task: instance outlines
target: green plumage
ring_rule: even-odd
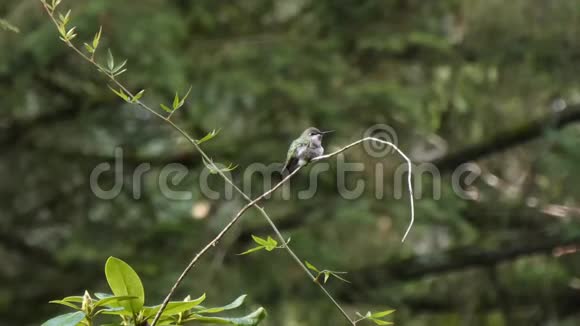
[[[300,165],[308,163],[312,158],[318,155],[321,155],[323,150],[321,145],[313,146],[312,137],[323,134],[321,131],[314,127],[310,127],[303,132],[300,137],[296,138],[291,144],[289,148],[283,170],[281,171],[290,173]]]

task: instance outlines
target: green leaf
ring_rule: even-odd
[[[113,293],[117,296],[134,296],[138,298],[119,302],[121,306],[125,307],[128,310],[136,314],[143,307],[145,295],[143,286],[137,273],[125,262],[115,257],[109,257],[106,263],[105,270],[107,281]]]
[[[224,311],[231,310],[240,307],[243,303],[247,295],[244,294],[235,299],[234,301],[227,305],[221,307],[207,308],[203,308],[200,310],[198,310],[195,312],[199,314],[204,313],[208,314],[213,313],[218,313]]]
[[[66,33],[65,38],[65,39],[69,41],[73,39],[78,35],[73,32],[76,30],[76,27],[73,27]]]
[[[174,111],[175,110],[179,108],[179,97],[177,91],[174,98],[172,105]]]
[[[260,246],[256,247],[249,249],[244,252],[237,254],[240,255],[244,255],[261,250],[265,248],[264,246]]]
[[[178,107],[179,107],[183,106],[185,101],[189,95],[192,89],[192,86],[190,86],[184,97],[180,100]]]
[[[377,325],[391,325],[394,323],[386,321],[385,321],[378,319],[373,318],[371,317],[372,318],[368,318]]]
[[[143,89],[133,96],[132,101],[133,102],[137,102],[143,95],[145,91],[145,89]]]
[[[113,73],[117,73],[118,72],[127,64],[127,60],[124,60],[121,64],[115,67],[112,71]]]
[[[211,317],[194,314],[194,315],[184,321],[186,322],[191,321],[195,321],[203,323],[224,324],[240,326],[255,326],[259,324],[267,315],[267,314],[264,308],[260,307],[255,311],[243,317],[235,318],[215,317]]]
[[[196,299],[188,301],[177,301],[169,302],[163,312],[161,316],[169,316],[187,311],[197,306],[205,300],[206,296],[204,293],[203,295]],[[153,317],[160,309],[161,305],[151,307],[145,307],[145,315],[148,317]]]
[[[102,313],[102,314],[111,315],[128,316],[132,316],[132,313],[126,311],[124,307],[109,307],[111,308],[99,309],[95,314],[94,312],[93,317],[98,315]]]
[[[51,319],[43,323],[42,326],[75,326],[79,324],[85,317],[85,315],[83,312],[79,311],[80,312],[69,313],[58,316]]]
[[[268,236],[267,239],[268,243],[272,245],[277,245],[277,241],[270,236]]]
[[[62,0],[52,0],[52,4],[51,9],[54,9],[52,10],[56,9],[56,7],[60,4]]]
[[[276,249],[278,244],[276,240],[275,240],[270,236],[268,236],[266,245],[265,247],[267,251],[271,251],[275,249]]]
[[[134,296],[108,296],[110,297],[103,298],[98,301],[94,304],[95,307],[111,305],[113,303],[119,303],[120,301],[124,301],[134,299],[138,299],[138,297]]]
[[[100,39],[102,31],[102,26],[100,26],[99,30],[95,35],[93,39],[92,46],[93,49],[96,50],[99,44]]]
[[[203,143],[207,141],[212,139],[213,138],[218,134],[221,129],[219,129],[216,131],[215,129],[213,130],[202,138],[203,139],[197,140],[196,141],[196,142],[198,145]]]
[[[346,272],[331,272],[330,271],[331,275],[340,280],[347,283],[351,283],[351,282],[340,276],[337,274],[346,274]]]
[[[128,317],[135,315],[130,311],[128,310],[124,307],[112,307],[108,308],[99,310],[99,314],[100,313],[107,315],[127,316],[130,316]]]
[[[71,308],[75,310],[81,310],[81,307],[78,306],[71,303],[67,301],[61,300],[51,300],[53,301],[49,301],[49,303],[58,304],[66,306]]]
[[[371,317],[371,313],[369,310],[364,316],[358,312],[355,312],[356,315],[362,318],[367,319]]]
[[[126,95],[122,88],[118,89],[120,90],[118,91],[114,89],[110,86],[108,86],[111,90],[113,92],[118,96],[127,102],[131,103],[131,101],[128,96],[129,95]]]
[[[277,241],[271,238],[273,237],[268,236],[268,240],[266,244],[266,250],[271,251],[277,248],[278,246],[278,241]]]
[[[251,236],[254,241],[255,242],[260,245],[265,246],[268,244],[268,241],[260,237],[256,236],[252,234]]]
[[[71,10],[69,9],[65,15],[63,17],[62,13],[59,13],[59,18],[61,25],[67,25],[70,19]]]
[[[171,109],[165,105],[164,104],[160,104],[160,107],[165,111],[169,113],[173,112],[172,111],[172,109]]]
[[[113,297],[113,294],[105,293],[96,292],[95,294],[94,292],[95,297],[99,299],[105,299],[103,298]],[[82,300],[82,297],[81,298]]]
[[[111,71],[115,68],[114,62],[114,58],[112,54],[110,49],[108,49],[107,60],[107,64],[110,72]]]
[[[216,166],[211,159],[209,161],[204,158],[202,160],[204,164],[211,174],[216,174],[220,172],[228,172],[233,170],[238,167],[236,166],[238,165],[234,165],[231,163],[225,168],[221,168],[221,169]]]
[[[127,71],[127,69],[123,69],[119,71],[117,71],[114,73],[113,74],[115,77],[120,75]]]
[[[95,51],[93,47],[87,43],[84,43],[85,49],[90,53],[94,53]]]
[[[317,272],[315,273],[320,273],[320,271],[313,265],[307,261],[305,261],[306,266],[311,270]]]
[[[373,313],[369,316],[371,317],[376,318],[381,318],[388,315],[389,315],[396,311],[394,310],[388,310],[384,311]]]
[[[82,303],[83,301],[83,297],[81,296],[69,296],[62,299],[60,300],[62,301],[71,302],[75,302]]]
[[[19,33],[20,31],[17,27],[11,24],[11,23],[4,19],[0,19],[0,26],[2,29],[11,31],[15,33]]]
[[[330,274],[330,272],[324,272],[323,275],[324,273],[324,278],[323,282],[326,283],[328,281]]]
[[[177,92],[175,94],[174,99],[172,104],[173,110],[176,110],[182,107],[183,106],[186,99],[189,95],[192,89],[191,85],[190,87],[183,98],[180,99],[180,98]]]

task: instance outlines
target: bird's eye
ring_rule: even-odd
[[[311,131],[310,136],[314,136],[315,134],[316,133],[312,132]]]

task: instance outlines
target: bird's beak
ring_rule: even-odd
[[[321,134],[325,134],[334,132],[336,130],[330,130],[328,131],[323,131],[319,133]]]

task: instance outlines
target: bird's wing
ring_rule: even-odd
[[[295,139],[291,144],[289,149],[287,153],[287,157],[283,168],[282,171],[288,170],[286,171],[291,172],[292,172],[293,166],[294,168],[298,161],[299,152],[304,150],[304,144],[300,144],[299,139]]]
[[[292,158],[297,156],[296,153],[297,146],[295,146],[297,141],[298,140],[294,140],[291,144],[287,153],[286,161],[288,161]]]

